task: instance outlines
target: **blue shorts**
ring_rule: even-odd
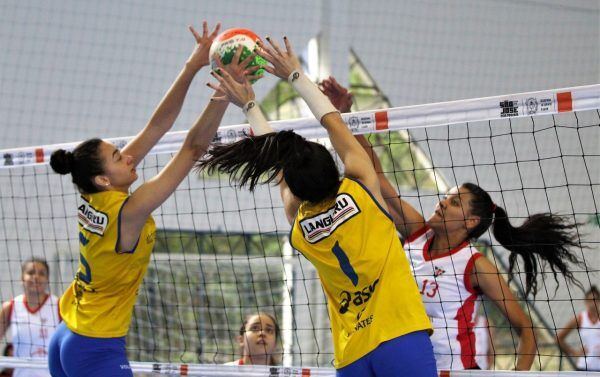
[[[415,377],[437,377],[438,375],[432,345],[427,331],[417,331],[393,339],[382,343],[374,350],[356,361],[336,371],[336,377],[349,377],[353,376],[376,377],[408,376]]]
[[[50,372],[53,377],[78,377],[82,376],[91,377],[132,377],[133,374],[126,356],[125,343],[125,337],[113,338],[94,338],[79,335],[73,332],[62,322],[57,328],[50,341],[48,360]]]

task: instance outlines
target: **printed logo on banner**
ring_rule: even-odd
[[[231,129],[229,131],[228,129],[226,133],[227,139],[235,140],[234,139],[236,138],[237,134],[235,130]]]
[[[538,110],[538,102],[536,98],[532,97],[528,98],[525,102],[526,104],[527,114],[530,115],[536,114]]]
[[[541,98],[539,102],[539,108],[540,112],[554,111],[553,102],[552,98]]]
[[[127,144],[127,140],[123,139],[121,139],[113,141],[113,145],[118,149],[120,150],[126,146]]]
[[[350,128],[352,131],[356,131],[359,129],[360,123],[359,118],[356,116],[351,116],[348,120],[348,124]]]
[[[371,127],[372,123],[373,125],[373,120],[372,116],[362,116],[360,119],[361,127],[359,127],[363,129]]]
[[[501,111],[500,117],[509,117],[518,116],[519,114],[518,109],[519,105],[517,100],[505,100],[501,102],[499,104]]]
[[[305,376],[311,376],[310,369],[304,368],[278,367],[270,367],[268,377],[282,377]]]
[[[222,140],[223,136],[221,131],[217,131],[214,137],[213,138],[212,142],[215,143],[220,143]]]
[[[3,165],[6,166],[14,166],[13,157],[12,153],[6,153],[3,155],[4,161]]]

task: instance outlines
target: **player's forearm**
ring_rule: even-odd
[[[249,100],[251,101],[246,102],[242,109],[247,118],[248,121],[254,135],[258,136],[273,132],[274,131],[270,125],[267,121],[258,104],[253,100]]]
[[[199,69],[186,62],[186,64],[177,77],[155,110],[149,122],[149,125],[154,128],[158,128],[165,133],[171,128],[179,114],[192,81]]]
[[[205,153],[213,139],[222,119],[229,102],[223,101],[210,101],[203,112],[189,131],[182,147],[182,149],[191,149],[196,159],[201,157]]]
[[[530,327],[528,328],[522,328],[520,335],[520,340],[517,353],[518,355],[516,366],[516,370],[526,371],[530,369],[533,363],[536,353],[536,345],[534,333],[533,329]]]

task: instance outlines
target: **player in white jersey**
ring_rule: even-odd
[[[487,192],[475,184],[465,183],[451,189],[436,207],[432,215],[427,219],[408,203],[402,200],[384,174],[378,157],[374,154],[370,143],[362,136],[356,137],[366,150],[379,174],[381,190],[401,237],[406,240],[404,245],[428,314],[434,325],[434,334],[432,339],[438,369],[455,369],[478,368],[474,357],[477,353],[473,330],[474,314],[480,295],[484,295],[499,308],[514,328],[520,333],[515,368],[519,370],[528,370],[532,365],[536,349],[531,321],[521,308],[517,299],[494,265],[477,251],[470,242],[480,237],[492,226],[495,239],[511,253],[509,260],[509,278],[512,278],[517,256],[523,258],[526,275],[525,295],[537,293],[537,274],[540,269],[538,258],[549,265],[556,279],[558,273],[580,285],[567,266],[567,261],[586,267],[570,248],[580,246],[573,225],[564,218],[548,213],[531,215],[520,227],[514,227],[510,224],[506,211],[495,204]],[[322,83],[322,90],[341,111],[350,110],[351,94],[334,80],[330,79]]]
[[[476,353],[475,360],[478,366],[482,369],[494,369],[494,364],[495,358],[492,340],[493,334],[489,321],[484,312],[480,309],[480,313],[476,315],[474,326],[475,340],[475,347]]]
[[[48,293],[49,269],[46,261],[38,258],[33,258],[22,264],[22,278],[24,293],[15,297],[2,305],[2,314],[0,318],[0,336],[3,336],[9,327],[14,347],[14,356],[18,357],[39,358],[47,358],[49,341],[61,319],[59,313],[58,298]],[[13,377],[46,377],[51,376],[47,370],[35,369],[16,368]]]
[[[592,286],[585,294],[585,302],[586,310],[573,317],[558,333],[558,341],[561,348],[566,354],[579,358],[576,365],[578,370],[589,371],[600,371],[600,292],[596,286]],[[574,349],[565,342],[567,337],[574,329],[578,329],[580,338],[582,345],[582,349]]]
[[[437,367],[441,369],[472,369],[478,367],[475,358],[477,352],[475,348],[476,340],[474,329],[475,316],[481,300],[480,295],[470,279],[477,259],[483,256],[467,240],[446,252],[435,255],[431,253],[431,246],[434,234],[432,229],[424,227],[404,240],[404,246],[407,256],[411,262],[411,267],[428,314],[435,330],[431,338],[435,351]]]

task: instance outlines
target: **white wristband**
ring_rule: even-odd
[[[242,108],[242,109],[247,118],[249,124],[255,136],[257,136],[272,132],[273,130],[267,121],[263,114],[258,105],[254,100],[249,100]]]
[[[323,116],[330,113],[339,111],[331,104],[331,102],[308,77],[301,72],[297,71],[293,71],[288,77],[288,81],[295,89],[305,101],[313,114],[320,122]]]

